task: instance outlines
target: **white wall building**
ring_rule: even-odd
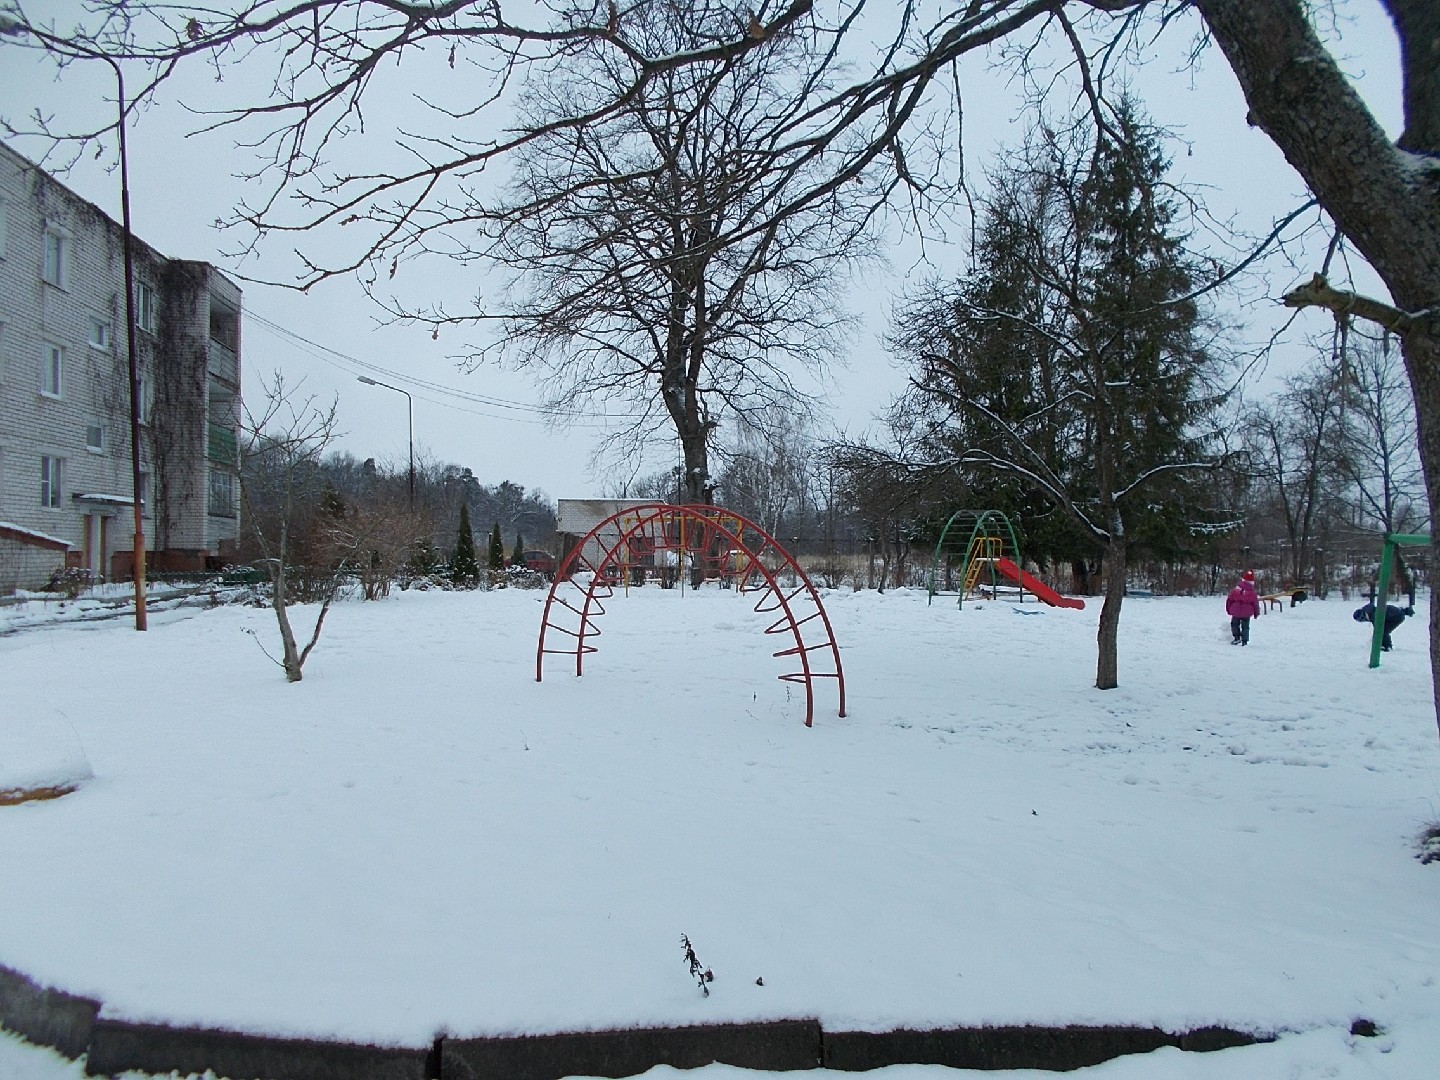
[[[0,143],[0,593],[38,586],[63,564],[89,571],[96,581],[129,578],[133,564],[132,472],[122,229],[120,225],[19,154]],[[233,550],[239,527],[238,464],[241,291],[210,264],[168,259],[135,239],[133,249],[137,362],[140,370],[142,486],[147,563],[156,571],[204,569],[221,563]]]

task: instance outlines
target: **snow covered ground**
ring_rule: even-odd
[[[553,655],[539,684],[533,674],[542,592],[412,593],[334,608],[301,684],[289,686],[259,646],[278,651],[272,612],[246,607],[157,611],[145,635],[123,620],[40,624],[0,638],[0,790],[30,782],[47,768],[93,774],[65,798],[0,808],[0,961],[48,984],[103,999],[107,1016],[419,1046],[435,1037],[808,1017],[833,1030],[1014,1024],[1220,1025],[1286,1035],[1276,1043],[1201,1056],[1169,1051],[1077,1072],[1077,1077],[1433,1077],[1440,1057],[1440,865],[1417,862],[1414,835],[1440,817],[1440,763],[1422,618],[1405,623],[1379,670],[1367,670],[1368,638],[1345,601],[1313,602],[1259,619],[1248,648],[1231,647],[1221,599],[1128,599],[1121,624],[1121,688],[1093,690],[1096,603],[1082,613],[1002,601],[964,608],[917,592],[825,594],[848,677],[849,716],[837,718],[833,686],[820,686],[813,729],[758,614],[732,592],[644,589],[609,601],[598,650],[579,680]],[[0,1077],[77,1078],[79,1067],[12,1039],[0,1040]],[[681,958],[682,932],[717,978],[703,997]],[[959,1074],[907,1067],[874,1074],[888,1080]],[[717,1080],[756,1075],[715,1066],[686,1076]],[[1348,1034],[1360,1016],[1381,1025],[1377,1039]]]

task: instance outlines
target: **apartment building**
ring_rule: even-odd
[[[87,570],[95,581],[129,579],[134,563],[133,483],[122,226],[25,158],[0,142],[0,594],[41,585],[61,566]],[[233,551],[239,528],[238,464],[241,290],[208,263],[167,258],[138,240],[133,240],[134,305],[141,408],[141,496],[147,563],[156,572],[219,566]]]

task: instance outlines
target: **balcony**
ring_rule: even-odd
[[[238,467],[238,437],[236,432],[218,424],[210,423],[208,427],[208,436],[207,457],[211,462],[233,468]]]
[[[239,370],[238,357],[232,349],[212,336],[208,342],[208,356],[207,365],[209,373],[234,385],[239,384]]]

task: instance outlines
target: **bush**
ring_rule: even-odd
[[[93,576],[90,570],[78,567],[62,567],[53,572],[42,591],[60,593],[68,599],[74,600],[93,586]]]

